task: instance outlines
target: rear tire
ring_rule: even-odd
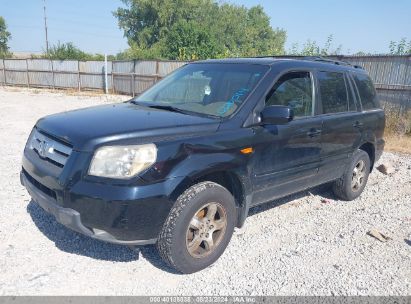
[[[343,176],[339,180],[334,181],[333,186],[333,191],[336,196],[343,200],[349,201],[355,199],[360,196],[364,189],[366,185],[370,171],[370,160],[369,156],[365,151],[361,150],[357,150],[352,156],[352,160],[350,164],[347,168]]]
[[[211,182],[202,182],[188,188],[184,193],[179,196],[168,217],[159,236],[157,244],[158,251],[163,260],[170,266],[179,272],[187,274],[201,270],[211,265],[221,256],[228,244],[232,236],[235,224],[236,214],[235,202],[233,197],[227,189],[218,184]]]

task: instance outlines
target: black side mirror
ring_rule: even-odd
[[[292,120],[293,120],[294,116],[294,112],[291,108],[286,106],[275,105],[273,106],[269,106],[265,107],[263,111],[261,113],[261,123],[264,125],[279,125],[286,124]]]

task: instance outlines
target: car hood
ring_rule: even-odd
[[[93,107],[60,113],[44,117],[37,122],[36,127],[40,130],[71,144],[75,150],[82,151],[93,151],[99,144],[115,143],[121,141],[121,144],[147,142],[151,140],[161,140],[165,137],[170,137],[194,133],[215,132],[218,128],[220,120],[210,118],[190,115],[159,109],[154,109],[130,103],[118,103],[114,104]]]

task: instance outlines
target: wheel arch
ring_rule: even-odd
[[[226,188],[233,196],[235,201],[237,213],[237,219],[236,226],[242,226],[243,222],[242,218],[245,217],[244,212],[248,210],[246,202],[246,194],[250,191],[249,186],[247,181],[244,177],[233,170],[216,170],[214,171],[208,171],[197,174],[193,176],[187,176],[176,188],[172,194],[171,197],[172,200],[176,201],[179,196],[187,189],[192,186],[201,182],[208,181],[214,182]]]
[[[358,149],[365,151],[368,155],[370,159],[370,172],[371,172],[374,166],[375,158],[375,144],[374,144],[370,142],[366,142],[361,145],[360,146]]]

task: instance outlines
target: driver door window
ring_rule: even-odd
[[[282,76],[277,82],[267,96],[266,101],[266,106],[279,105],[287,106],[294,110],[295,117],[305,117],[313,115],[313,87],[310,72],[291,72]]]

